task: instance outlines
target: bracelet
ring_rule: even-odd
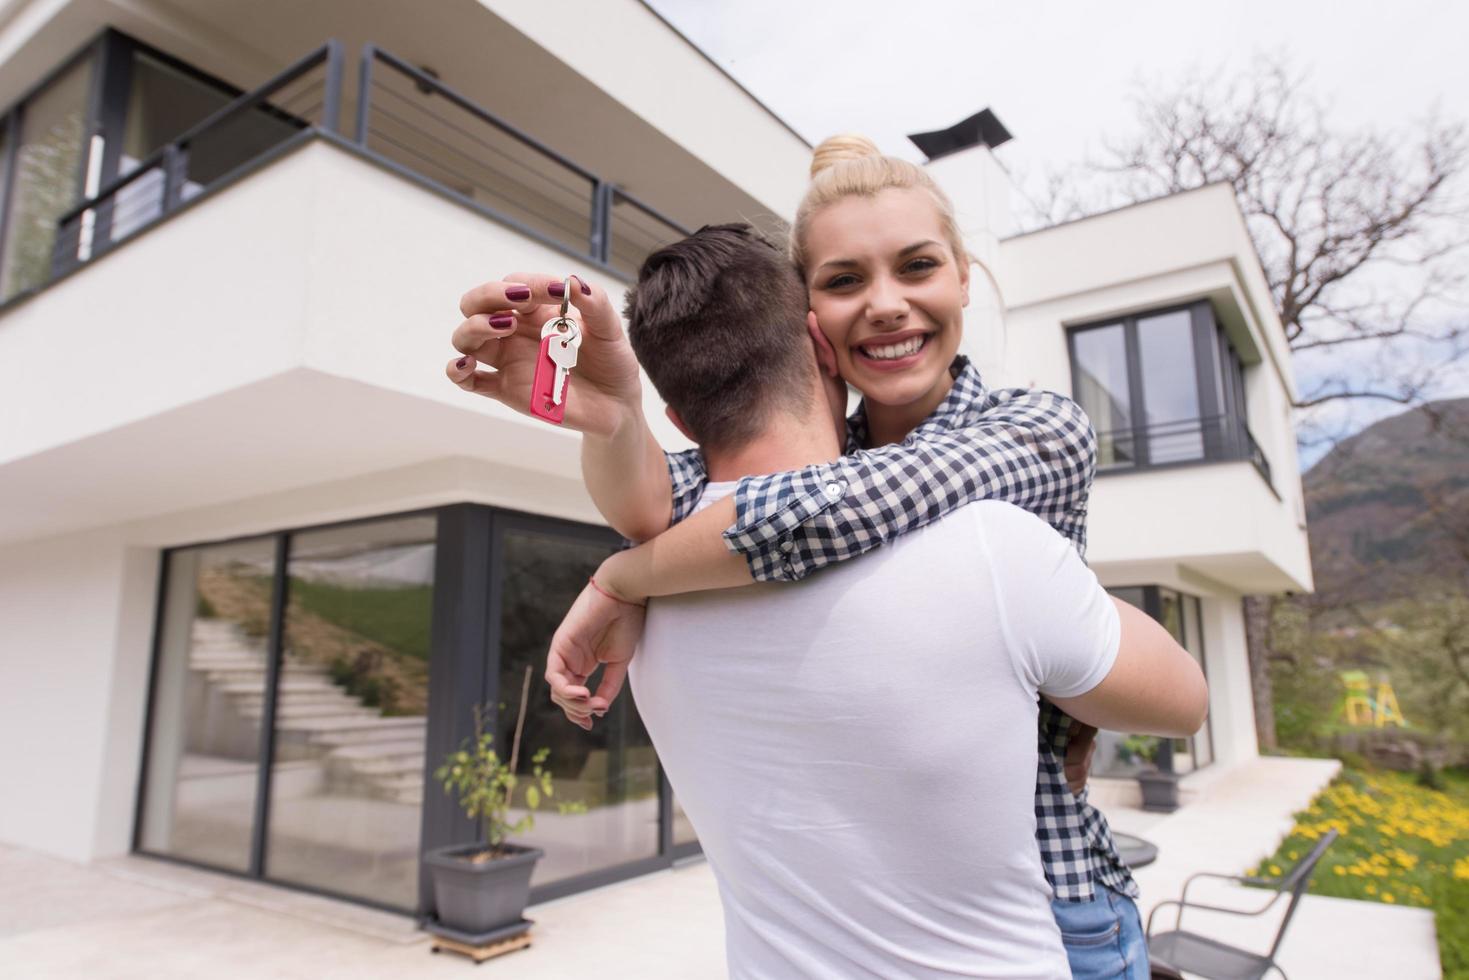
[[[639,603],[624,599],[614,595],[597,584],[594,577],[589,577],[589,584],[597,591],[604,596],[617,602],[640,608],[646,608],[646,603]]]

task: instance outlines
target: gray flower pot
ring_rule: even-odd
[[[1142,805],[1144,810],[1159,812],[1175,812],[1179,806],[1178,782],[1180,777],[1176,773],[1165,771],[1145,771],[1137,775],[1143,798]]]
[[[485,849],[481,844],[451,846],[430,851],[424,857],[433,879],[438,921],[456,932],[476,935],[492,933],[520,922],[529,897],[530,881],[536,861],[544,854],[544,850],[508,844],[502,846],[512,854],[480,863],[471,863],[468,858]]]

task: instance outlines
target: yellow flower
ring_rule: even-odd
[[[1346,874],[1346,869],[1342,866],[1338,865],[1333,867],[1333,872],[1337,875],[1341,876]]]
[[[1395,904],[1396,900],[1392,893],[1383,892],[1382,899],[1385,903],[1391,904]]]
[[[1273,864],[1269,866],[1269,871],[1272,876],[1277,876],[1281,875],[1282,871],[1280,867]]]

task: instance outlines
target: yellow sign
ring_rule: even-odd
[[[1374,695],[1372,682],[1364,671],[1345,671],[1340,675],[1347,691],[1343,707],[1343,712],[1347,723],[1354,726],[1383,728],[1390,724],[1405,728],[1407,724],[1401,712],[1393,689],[1385,674],[1379,676]]]

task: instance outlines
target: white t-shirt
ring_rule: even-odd
[[[650,605],[643,643],[631,666],[631,682],[642,718],[717,878],[724,907],[729,971],[732,978],[1069,977],[1035,838],[1037,691],[1064,698],[1087,692],[1107,675],[1117,656],[1120,622],[1108,596],[1065,539],[1039,519],[1009,504],[983,500],[881,548],[803,580],[659,599]],[[731,491],[733,483],[708,488],[705,504]]]

